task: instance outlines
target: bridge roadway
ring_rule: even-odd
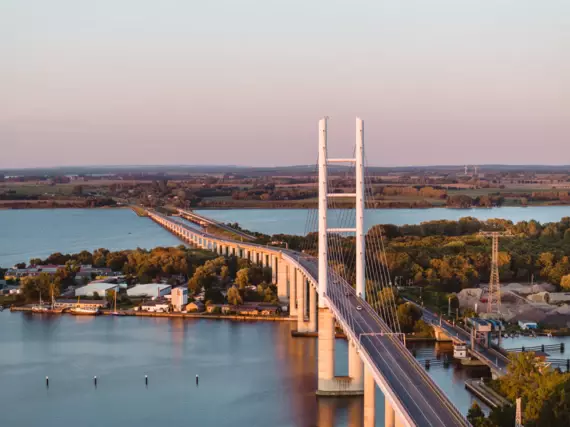
[[[476,343],[474,348],[470,348],[470,352],[482,362],[486,364],[492,370],[494,374],[501,376],[507,372],[507,368],[509,361],[508,357],[496,350],[491,348],[486,348],[478,343]],[[411,300],[405,299],[409,302],[412,303],[422,310],[424,320],[435,325],[438,325],[445,330],[447,335],[457,338],[470,347],[471,343],[471,336],[470,332],[456,325],[449,323],[424,307]]]
[[[222,229],[226,231],[234,234],[247,241],[251,241],[256,239],[256,237],[244,232],[240,230],[235,229],[221,222],[199,215],[194,212],[181,209],[178,209],[178,214],[183,217],[189,220],[194,221],[202,222]]]
[[[389,328],[368,303],[357,297],[354,288],[345,281],[337,278],[329,281],[325,300],[343,330],[357,345],[360,356],[373,371],[375,380],[382,391],[391,393],[407,425],[423,427],[434,427],[469,426],[469,423],[396,336],[392,334]],[[189,231],[217,244],[229,244],[247,249],[271,251],[281,254],[283,258],[303,271],[313,286],[317,286],[318,278],[318,266],[317,259],[295,251],[269,247],[259,244],[240,242],[218,237],[173,221],[177,226],[181,226]],[[168,220],[166,216],[150,211],[149,217],[158,216]],[[355,309],[359,304],[363,310]]]

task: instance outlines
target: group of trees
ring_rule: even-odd
[[[437,188],[429,186],[384,186],[378,187],[374,190],[374,197],[385,196],[401,196],[420,197],[441,199],[445,199],[447,196],[447,191],[442,188]]]
[[[570,373],[564,373],[543,365],[537,361],[534,352],[512,354],[507,374],[491,384],[493,388],[513,403],[517,398],[521,398],[522,408],[523,424],[528,427],[551,426],[565,426],[570,425]],[[476,427],[509,427],[514,426],[515,411],[513,406],[509,406],[492,410],[488,418],[483,413],[478,406],[474,405],[468,413],[468,419]]]
[[[238,305],[245,301],[268,302],[274,303],[278,301],[275,286],[271,284],[272,274],[271,269],[258,266],[245,259],[219,257],[208,261],[198,267],[188,281],[188,287],[191,295],[195,295],[203,291],[206,302],[219,303],[224,302],[220,290],[229,286],[226,297],[229,304]]]
[[[517,281],[525,283],[542,280],[570,290],[570,217],[563,218],[558,222],[542,224],[534,220],[515,223],[507,220],[495,219],[484,221],[471,217],[466,217],[456,221],[442,220],[425,222],[417,225],[376,225],[368,231],[367,257],[387,267],[392,277],[399,277],[399,283],[431,287],[435,290],[446,292],[457,292],[466,287],[473,287],[489,281],[491,265],[492,240],[479,232],[486,231],[504,231],[510,235],[500,239],[499,265],[500,279],[504,281]],[[354,261],[354,237],[343,237],[331,234],[329,244],[341,250],[342,254],[332,263],[334,268],[351,282],[355,281]],[[304,236],[275,235],[272,239],[267,236],[266,241],[276,240],[287,242],[290,249],[301,250],[313,255],[317,253],[318,237],[315,232]],[[370,244],[374,240],[381,237],[385,240],[385,256],[379,252],[380,245]]]
[[[466,287],[470,287],[489,280],[491,264],[491,239],[478,233],[487,230],[502,230],[510,233],[509,237],[501,238],[499,258],[500,278],[505,281],[514,281],[529,282],[533,276],[537,281],[541,279],[555,285],[570,288],[570,278],[564,278],[570,274],[570,217],[563,218],[560,222],[541,224],[536,221],[525,221],[514,224],[510,221],[500,220],[481,221],[470,217],[455,221],[433,221],[415,225],[398,226],[390,225],[377,225],[368,232],[369,237],[383,234],[387,239],[385,259],[381,258],[372,248],[368,248],[370,254],[386,265],[393,275],[402,277],[402,283],[412,283],[418,285],[430,285],[443,291],[456,292]]]
[[[272,183],[246,190],[236,190],[232,192],[232,199],[237,200],[258,200],[262,201],[279,200],[300,200],[313,198],[317,196],[317,190],[314,188],[278,188]]]
[[[212,259],[216,256],[209,252],[188,248],[181,245],[177,247],[158,247],[151,250],[140,249],[117,251],[111,251],[101,248],[92,252],[84,251],[74,254],[63,254],[58,252],[51,255],[44,260],[36,258],[30,260],[30,264],[38,266],[50,264],[65,265],[67,270],[71,273],[78,270],[80,265],[92,265],[96,267],[106,267],[118,272],[131,276],[142,283],[171,278],[175,276],[189,276],[201,265],[208,260]]]

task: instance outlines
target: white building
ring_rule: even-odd
[[[88,297],[93,297],[95,293],[101,297],[105,297],[108,291],[112,291],[119,292],[120,287],[117,284],[101,282],[97,281],[98,282],[92,282],[86,285],[75,290],[75,296]]]
[[[528,321],[523,321],[519,320],[518,323],[519,327],[524,330],[535,329],[539,328],[536,322]]]
[[[138,298],[147,297],[154,299],[168,295],[171,293],[171,285],[165,284],[160,284],[153,283],[149,284],[140,284],[133,287],[127,290],[127,295],[130,297],[140,297]]]
[[[171,303],[175,311],[183,311],[186,306],[188,302],[188,288],[183,286],[172,289],[171,296]]]
[[[140,309],[141,311],[152,312],[168,312],[170,306],[168,302],[166,301],[151,301],[145,303],[141,305]]]

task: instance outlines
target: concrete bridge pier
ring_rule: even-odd
[[[335,376],[335,322],[333,314],[328,307],[318,307],[318,387],[316,394],[320,396],[357,396],[363,394],[362,383],[358,381],[354,381],[350,376],[343,377],[339,376]],[[355,362],[350,370],[354,373],[358,373],[358,367]],[[353,357],[354,362],[354,356],[359,357],[354,350]]]
[[[356,347],[353,341],[348,341],[348,374],[351,379],[352,383],[352,388],[355,390],[359,390],[364,391],[364,365],[359,355]]]
[[[309,332],[317,332],[318,328],[317,323],[317,292],[314,286],[309,286],[309,321],[308,328]],[[333,326],[334,329],[334,323]]]
[[[366,367],[364,374],[364,427],[374,427],[376,422],[375,409],[375,399],[376,385],[371,371],[369,367]],[[385,418],[385,427],[393,427],[394,412],[388,401],[386,401],[386,407],[388,411]],[[391,416],[392,424],[389,423],[388,412]]]
[[[307,282],[301,270],[297,269],[296,272],[297,298],[298,305],[297,312],[297,333],[304,333],[308,332],[309,326],[305,319],[306,311],[306,303],[307,305],[306,296],[307,296],[306,289],[306,284]]]
[[[297,316],[298,312],[297,306],[298,302],[297,297],[297,269],[290,265],[289,264],[288,273],[288,280],[290,292],[289,305],[289,316]]]
[[[289,296],[287,278],[287,266],[285,261],[274,256],[274,261],[275,271],[273,274],[276,279],[276,281],[278,292],[278,296],[279,300],[287,300]]]

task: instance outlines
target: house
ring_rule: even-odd
[[[19,285],[5,285],[2,290],[2,293],[5,295],[12,295],[19,294],[21,293],[21,289]]]
[[[260,307],[261,311],[260,312],[261,315],[266,316],[277,316],[281,310],[280,309],[279,307]]]
[[[260,311],[257,307],[245,306],[237,306],[233,309],[240,315],[249,316],[254,316],[259,315]]]
[[[186,311],[189,312],[203,312],[205,309],[205,307],[203,303],[199,301],[194,301],[196,302],[192,302],[186,305]]]
[[[152,283],[150,284],[140,284],[133,287],[127,290],[127,295],[130,297],[137,297],[141,298],[144,297],[149,297],[154,299],[168,295],[171,293],[171,285],[163,284]]]
[[[140,311],[153,312],[168,312],[170,309],[170,304],[166,301],[151,301],[143,303],[140,307]]]
[[[171,294],[171,303],[175,311],[182,311],[185,306],[187,305],[188,301],[188,288],[184,286],[180,286],[172,289]]]
[[[105,300],[88,300],[64,299],[57,299],[54,304],[54,309],[66,309],[74,307],[78,307],[86,309],[102,309],[108,307],[108,302]]]
[[[207,314],[208,313],[214,313],[218,311],[219,308],[219,311],[223,314],[227,314],[231,311],[231,307],[227,304],[211,304],[206,307]]]

